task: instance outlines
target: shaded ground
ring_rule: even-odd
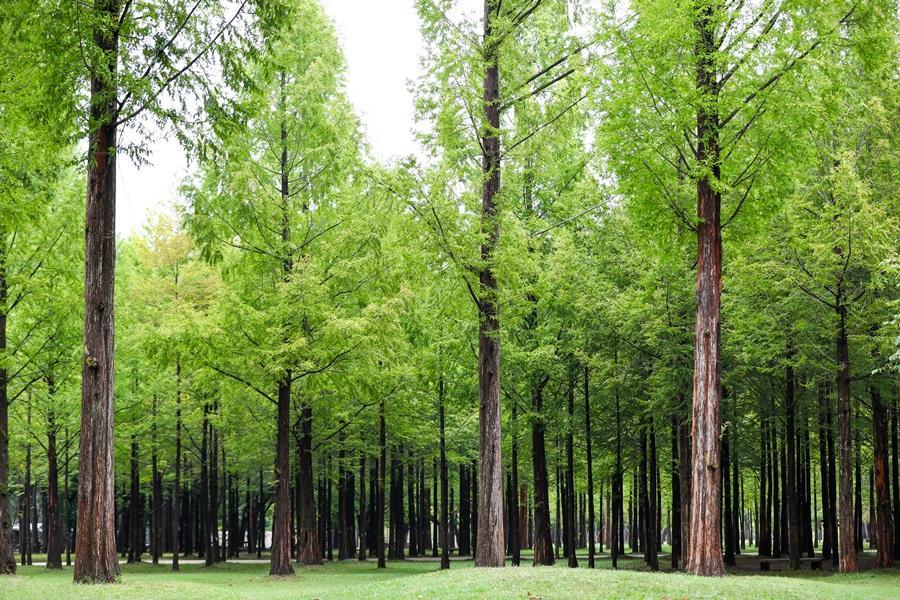
[[[17,576],[0,578],[0,598],[22,600],[84,598],[174,598],[194,600],[269,599],[285,598],[314,599],[350,598],[354,600],[433,599],[503,599],[542,600],[599,598],[668,600],[702,598],[744,599],[811,599],[838,598],[842,600],[900,600],[900,571],[868,571],[851,575],[805,569],[799,573],[759,573],[757,557],[744,555],[729,576],[715,579],[699,578],[676,573],[648,573],[643,568],[643,562],[638,557],[622,560],[620,571],[613,571],[607,557],[599,561],[597,569],[542,568],[472,569],[472,561],[456,561],[449,572],[440,572],[432,560],[391,561],[386,570],[378,570],[372,562],[345,561],[297,570],[296,578],[270,579],[267,565],[243,562],[220,564],[209,569],[197,564],[183,564],[181,573],[173,573],[167,565],[122,565],[122,583],[109,586],[88,586],[71,584],[72,570],[50,571],[38,566],[21,567]],[[668,556],[660,564],[668,565]]]

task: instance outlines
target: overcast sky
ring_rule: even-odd
[[[415,79],[419,70],[419,50],[422,46],[414,0],[320,0],[335,23],[347,63],[347,93],[362,121],[368,142],[376,159],[384,161],[416,152],[416,147],[412,132],[414,122],[413,101],[407,82]],[[121,235],[139,232],[150,213],[169,210],[177,196],[177,187],[186,174],[185,156],[176,140],[162,133],[151,145],[150,164],[137,168],[125,155],[120,158],[118,173],[117,231]],[[473,0],[462,0],[460,4],[470,4]]]

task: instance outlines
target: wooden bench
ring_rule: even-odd
[[[761,571],[771,571],[771,564],[781,564],[783,563],[790,564],[790,558],[760,558],[760,565]],[[820,557],[810,558],[800,558],[799,562],[802,563],[806,562],[810,563],[811,570],[821,570],[823,561],[824,559]]]

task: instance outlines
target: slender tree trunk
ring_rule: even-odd
[[[64,540],[66,552],[66,565],[71,566],[71,553],[72,547],[70,533],[71,528],[70,521],[70,507],[71,499],[69,486],[70,474],[70,453],[69,449],[71,444],[68,427],[66,427],[65,434],[66,443],[65,448],[64,481],[64,501],[63,508],[64,518],[65,536]]]
[[[893,523],[894,527],[893,540],[893,555],[895,560],[900,560],[900,427],[897,422],[900,418],[900,406],[898,406],[898,392],[896,382],[892,386],[894,394],[892,407],[891,430],[891,470],[892,482],[890,486],[893,494]]]
[[[658,556],[660,549],[660,530],[661,522],[660,503],[661,505],[656,439],[655,426],[652,414],[648,415],[649,435],[649,490],[647,523],[646,528],[646,544],[650,559],[649,564],[653,571],[659,571]]]
[[[519,566],[521,558],[521,538],[519,532],[520,527],[519,520],[518,489],[519,485],[518,468],[518,426],[517,403],[514,398],[512,409],[511,467],[509,496],[510,500],[508,517],[509,521],[509,537],[511,560],[512,566]]]
[[[682,550],[681,530],[682,526],[681,501],[678,448],[679,426],[679,416],[673,413],[671,421],[671,490],[672,494],[671,499],[672,514],[671,525],[671,542],[672,546],[671,557],[671,569],[678,569]]]
[[[386,435],[385,412],[385,401],[383,397],[380,404],[379,419],[379,445],[380,449],[379,470],[377,481],[377,490],[376,494],[377,502],[375,529],[376,529],[376,542],[378,557],[377,568],[386,568],[385,555],[384,523],[385,505],[385,487],[387,461],[386,456]]]
[[[719,494],[721,477],[719,449],[721,387],[720,382],[720,324],[722,249],[720,214],[721,198],[717,189],[720,167],[719,147],[718,88],[715,63],[716,29],[718,25],[713,4],[704,1],[695,16],[697,69],[696,86],[701,99],[697,117],[697,158],[704,174],[697,180],[697,207],[699,221],[697,225],[697,279],[692,441],[692,472],[690,533],[686,569],[693,574],[715,576],[724,575],[721,543]]]
[[[585,420],[586,454],[588,509],[588,534],[587,538],[588,548],[588,568],[595,568],[595,516],[594,493],[592,442],[590,398],[589,368],[584,365],[583,372],[583,385]],[[601,506],[602,504],[602,492],[601,494]]]
[[[614,569],[618,569],[618,555],[622,553],[623,535],[623,523],[622,512],[623,496],[621,442],[621,415],[618,385],[614,388],[615,410],[615,461],[613,477],[612,502],[611,562]],[[614,349],[614,364],[617,370],[617,349]]]
[[[55,417],[55,409],[51,406],[48,410],[48,440],[47,447],[48,477],[47,500],[45,519],[45,526],[47,558],[46,565],[48,569],[62,569],[61,555],[62,549],[62,538],[60,529],[61,521],[59,509],[57,435],[57,427]],[[48,391],[51,403],[55,402],[55,386],[52,378],[48,377]],[[138,526],[141,518],[138,514]]]
[[[118,40],[117,23],[120,16],[120,0],[94,0],[96,18],[93,36],[103,64],[91,76],[89,159],[86,210],[84,351],[82,365],[82,397],[76,549],[74,581],[86,583],[117,582],[120,573],[115,546],[114,453],[114,318],[116,167],[118,104],[116,69],[118,58]]]
[[[568,516],[566,531],[566,548],[569,568],[574,568],[578,566],[576,554],[576,516],[574,476],[574,443],[573,439],[574,419],[574,397],[576,382],[576,372],[570,368],[567,396],[568,419],[567,424],[566,447],[566,512]]]
[[[445,413],[445,404],[444,397],[445,393],[443,376],[439,378],[439,414],[440,436],[440,481],[441,488],[440,511],[441,532],[440,536],[441,552],[440,570],[445,570],[450,568],[449,550],[450,544],[448,510],[448,468],[446,456]]]
[[[497,285],[493,264],[495,250],[499,241],[499,222],[495,197],[500,188],[500,112],[498,43],[494,38],[494,19],[498,16],[499,0],[484,0],[485,73],[483,89],[486,126],[482,136],[483,159],[482,230],[485,237],[481,247],[481,257],[484,264],[480,271],[478,376],[479,384],[479,463],[480,491],[475,549],[475,567],[502,567],[505,563],[503,536],[503,525],[500,387],[500,351]]]
[[[828,456],[827,462],[828,472],[829,503],[830,505],[829,512],[831,519],[829,528],[831,535],[831,553],[833,568],[838,570],[839,564],[839,555],[838,532],[837,483],[836,478],[837,464],[834,440],[834,432],[833,421],[830,403],[826,394],[826,429],[827,437],[826,441]]]
[[[786,414],[786,429],[785,434],[787,463],[786,468],[786,483],[785,496],[788,504],[787,508],[788,520],[788,551],[791,568],[795,570],[800,568],[801,549],[800,530],[800,516],[799,495],[796,486],[798,474],[797,469],[796,429],[795,422],[796,413],[795,400],[795,381],[793,365],[794,351],[792,343],[789,339],[787,351],[786,382],[785,408]]]
[[[723,524],[724,546],[724,564],[730,566],[735,566],[734,521],[731,513],[732,495],[732,490],[730,480],[730,462],[731,458],[730,437],[730,427],[727,427],[722,436],[721,443],[721,454],[723,494]]]
[[[8,299],[7,262],[7,232],[5,224],[0,223],[0,575],[16,574],[16,563],[12,545],[12,517],[10,513],[9,492],[9,418],[8,383],[9,375],[6,362],[7,354],[7,321]]]
[[[846,307],[838,303],[839,326],[836,345],[838,368],[837,380],[838,412],[838,435],[840,454],[839,531],[839,571],[844,572],[858,571],[858,566],[855,547],[854,523],[852,501],[852,422],[850,398],[850,375],[849,348],[845,324],[846,318]]]
[[[173,541],[173,554],[172,571],[180,571],[179,560],[181,533],[182,454],[182,441],[181,437],[182,431],[181,398],[181,365],[180,354],[176,358],[176,382],[175,399],[176,403],[175,444],[174,487],[174,498],[172,523],[173,529],[172,533]],[[178,285],[178,275],[176,270],[175,280],[176,290]]]
[[[162,552],[162,500],[161,477],[158,462],[157,431],[157,417],[158,411],[157,398],[154,394],[152,402],[152,448],[151,463],[152,467],[151,482],[151,552],[153,565],[157,565]]]
[[[542,377],[532,383],[532,410],[534,415],[531,421],[532,453],[533,458],[534,520],[534,551],[533,566],[553,565],[555,561],[550,530],[550,519],[549,486],[546,459],[545,432],[545,425],[542,402],[543,398],[542,394],[544,383],[547,379]]]
[[[367,553],[367,524],[366,487],[365,483],[366,479],[366,463],[365,454],[360,453],[359,462],[359,472],[360,488],[359,495],[358,532],[359,540],[358,561],[365,561]]]
[[[759,519],[757,537],[758,554],[762,557],[768,557],[772,555],[770,522],[769,491],[770,485],[768,476],[770,472],[768,461],[769,451],[769,439],[767,421],[761,408],[760,413],[760,480],[759,503]]]
[[[143,531],[141,527],[142,501],[140,491],[139,458],[139,447],[136,435],[132,433],[131,440],[131,448],[130,465],[131,473],[129,505],[129,542],[128,563],[140,563],[141,559]]]

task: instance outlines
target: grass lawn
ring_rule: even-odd
[[[295,578],[274,579],[267,576],[267,564],[224,564],[208,569],[200,565],[183,565],[181,573],[173,574],[168,566],[123,565],[121,584],[101,586],[74,585],[71,581],[71,569],[48,571],[42,567],[20,567],[17,576],[0,578],[0,598],[22,600],[61,600],[69,598],[114,599],[152,598],[174,598],[191,600],[270,599],[282,598],[311,599],[350,598],[354,600],[375,599],[581,599],[590,598],[675,600],[684,598],[769,599],[785,598],[859,600],[900,599],[900,571],[878,572],[871,571],[850,575],[803,571],[799,574],[740,574],[718,579],[699,578],[673,573],[651,573],[640,570],[641,560],[630,560],[624,570],[612,571],[607,560],[601,562],[598,569],[539,568],[473,569],[471,561],[453,562],[450,572],[440,572],[433,562],[391,562],[386,570],[377,570],[374,563],[351,561],[298,570]]]

